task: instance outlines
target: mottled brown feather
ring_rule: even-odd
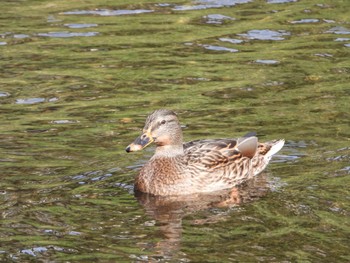
[[[157,146],[155,155],[147,162],[141,170],[139,175],[135,179],[135,189],[139,191],[150,193],[157,195],[182,195],[203,192],[207,192],[230,188],[243,182],[262,171],[267,165],[272,155],[281,149],[285,141],[281,140],[277,140],[264,143],[258,143],[254,133],[249,133],[242,138],[234,139],[214,139],[196,140],[182,144],[182,132],[176,114],[168,110],[158,110],[151,114],[147,119],[144,129],[154,140]],[[137,146],[132,149],[139,149]]]

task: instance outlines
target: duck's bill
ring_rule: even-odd
[[[136,140],[125,148],[126,152],[132,152],[141,150],[146,147],[153,142],[153,138],[148,134],[146,133],[142,134],[142,135],[135,139]]]

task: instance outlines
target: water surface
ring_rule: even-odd
[[[345,1],[297,1],[291,0],[211,1],[149,1],[143,4],[132,1],[75,1],[6,1],[2,3],[0,38],[0,213],[0,261],[9,262],[303,262],[349,262],[350,212],[349,176],[350,170],[349,88],[350,56],[349,3]],[[179,115],[186,139],[237,137],[255,130],[261,141],[285,137],[286,145],[275,157],[265,172],[244,185],[218,193],[180,198],[163,198],[133,193],[133,178],[153,153],[154,147],[132,154],[125,154],[124,148],[139,135],[147,115],[156,108],[174,109]]]

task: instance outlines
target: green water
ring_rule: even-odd
[[[350,2],[338,0],[273,1],[254,0],[235,5],[229,0],[197,1],[118,1],[18,0],[1,2],[0,31],[0,260],[4,262],[299,262],[350,262],[350,196],[349,192],[350,154]],[[285,137],[286,145],[275,157],[265,173],[246,185],[233,190],[233,202],[225,202],[225,194],[172,200],[144,195],[135,197],[132,191],[133,177],[152,154],[153,148],[128,155],[123,149],[138,136],[146,117],[152,110],[164,107],[177,111],[184,128],[185,139],[236,137],[255,130],[262,141]]]

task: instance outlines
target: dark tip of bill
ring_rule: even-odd
[[[130,146],[127,146],[125,150],[125,151],[129,153],[131,150]]]

